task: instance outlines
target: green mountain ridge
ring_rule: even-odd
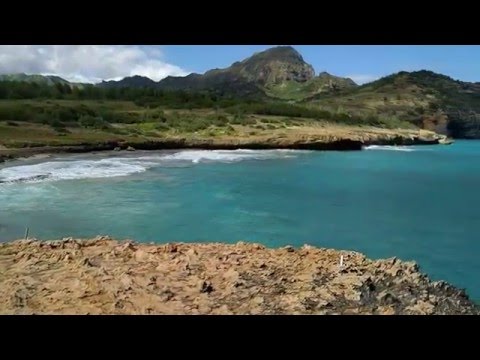
[[[52,75],[39,75],[35,74],[31,75],[28,75],[24,73],[19,73],[15,74],[6,74],[0,75],[0,81],[9,81],[24,82],[42,84],[46,85],[65,84],[70,85],[70,82],[58,76]]]
[[[269,103],[277,107],[286,102],[293,103],[298,107],[337,114],[339,118],[370,118],[372,123],[382,123],[397,124],[401,127],[409,123],[417,127],[431,130],[458,138],[480,138],[480,82],[466,82],[427,70],[408,72],[402,71],[360,86],[350,79],[332,75],[326,72],[322,72],[316,76],[314,70],[295,49],[289,46],[279,46],[257,53],[224,69],[212,69],[203,74],[193,74],[183,77],[168,77],[158,82],[143,76],[131,76],[118,81],[105,81],[99,84],[75,84],[56,76],[28,75],[24,74],[0,75],[0,83],[15,82],[17,87],[22,83],[61,86],[61,93],[68,97],[70,92],[67,85],[75,92],[83,86],[86,92],[82,95],[87,98],[105,97],[104,91],[111,92],[120,100],[127,87],[130,91],[129,99],[136,100],[135,94],[148,97],[148,103],[158,103],[164,94],[178,92],[177,100],[184,103],[184,98],[197,96],[204,103],[202,96],[214,107],[218,99],[229,98],[237,101],[250,100]],[[29,98],[29,89],[21,89],[20,96],[12,98]],[[14,88],[13,85],[3,85],[3,94],[8,93],[8,87]],[[44,90],[45,94],[52,93]]]
[[[320,96],[315,96],[307,101],[309,105],[332,111],[363,115],[373,115],[385,118],[407,121],[419,127],[435,131],[455,137],[472,138],[480,138],[480,84],[455,80],[450,77],[427,70],[408,72],[403,71],[346,91],[340,95]]]
[[[227,94],[244,97],[263,97],[268,96],[281,99],[294,100],[302,99],[320,92],[334,92],[340,89],[357,86],[352,80],[338,77],[322,72],[317,78],[312,66],[304,61],[303,57],[291,46],[280,46],[256,53],[244,60],[233,64],[229,68],[208,70],[204,75],[193,73],[184,77],[174,77],[170,76],[156,83],[146,77],[138,77],[135,82],[130,78],[126,78],[119,81],[102,82],[99,86],[106,87],[123,87],[136,86],[153,87],[163,90],[208,91],[223,95]]]

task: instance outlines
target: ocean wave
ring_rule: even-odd
[[[126,176],[144,172],[151,168],[156,167],[187,164],[196,164],[204,162],[220,162],[229,163],[247,160],[262,160],[295,157],[297,153],[306,152],[294,150],[287,151],[279,150],[186,150],[170,154],[160,154],[134,157],[114,157],[98,159],[50,161],[36,164],[7,167],[0,170],[0,184],[24,182],[37,182],[80,179],[102,178]]]
[[[365,150],[379,150],[396,151],[411,152],[419,150],[408,146],[393,146],[387,145],[383,146],[379,145],[372,145],[364,147]]]
[[[246,160],[263,160],[277,158],[286,158],[296,156],[294,155],[300,151],[267,150],[260,150],[241,149],[237,150],[189,150],[180,152],[165,156],[163,160],[189,161],[193,163],[208,162],[236,162]]]

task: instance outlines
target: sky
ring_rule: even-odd
[[[140,75],[149,77],[157,81],[167,76],[185,76],[192,72],[201,73],[213,68],[223,68],[248,57],[254,53],[276,45],[123,45],[0,45],[0,73],[54,74],[71,81],[84,82],[98,82],[102,80],[118,80],[127,76]],[[307,45],[291,45],[301,53],[305,61],[313,66],[317,74],[323,71],[339,76],[353,78],[359,85],[399,71],[412,71],[425,69],[444,74],[459,80],[475,82],[480,81],[480,46],[467,45]]]

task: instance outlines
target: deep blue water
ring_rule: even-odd
[[[169,242],[174,241],[192,242],[207,241],[229,242],[246,241],[258,242],[274,247],[290,244],[300,246],[306,243],[322,247],[361,251],[371,258],[398,257],[405,260],[415,260],[432,278],[446,280],[460,287],[465,287],[473,298],[480,298],[480,210],[480,141],[458,141],[452,146],[427,146],[407,148],[378,148],[359,152],[187,151],[176,153],[155,152],[112,155],[99,154],[49,159],[42,162],[15,162],[0,167],[0,181],[21,180],[13,183],[0,183],[0,241],[23,237],[27,225],[32,236],[43,239],[61,238],[66,236],[87,237],[104,234],[141,241]],[[48,177],[33,182],[23,181],[39,175]]]

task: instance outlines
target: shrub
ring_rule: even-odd
[[[56,130],[61,130],[65,129],[65,124],[59,120],[57,119],[52,119],[49,121],[49,125]]]
[[[81,126],[86,128],[103,129],[108,129],[112,126],[105,121],[104,121],[102,117],[96,117],[88,115],[84,115],[79,118],[79,122]]]
[[[158,137],[158,134],[155,132],[153,131],[149,131],[144,133],[145,136],[154,137]]]
[[[168,131],[170,129],[168,125],[163,123],[157,123],[159,124],[155,124],[154,128],[157,130],[162,131]]]
[[[159,109],[153,111],[149,114],[152,119],[157,120],[163,122],[167,121],[166,120],[166,117],[164,111]]]

